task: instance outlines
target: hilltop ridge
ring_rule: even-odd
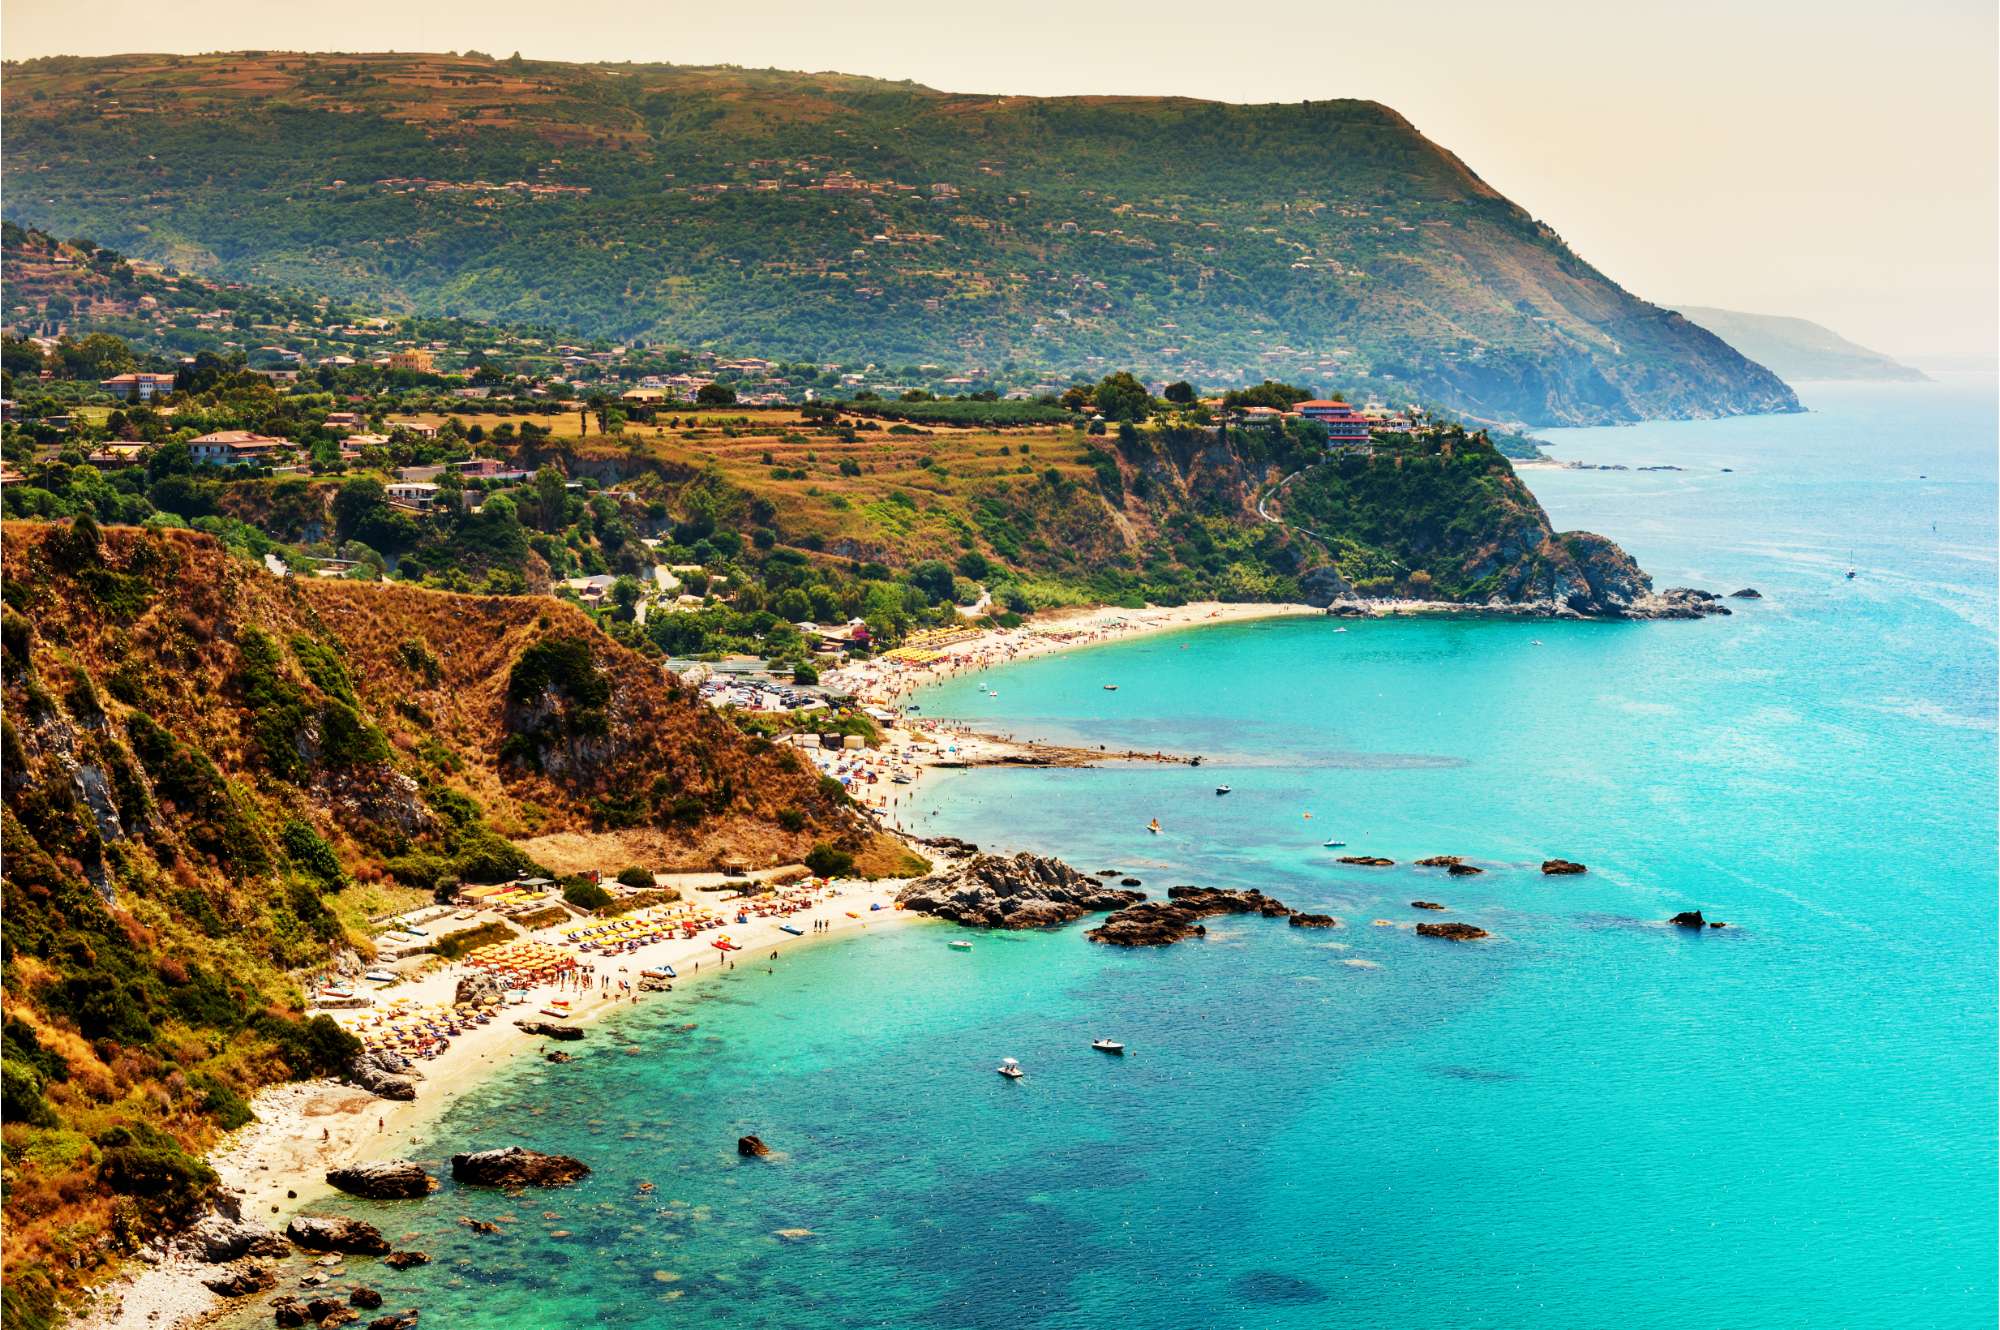
[[[1625,292],[1390,108],[1356,100],[1248,106],[1174,98],[1046,98],[962,95],[847,76],[658,65],[580,65],[467,56],[240,54],[41,59],[8,67],[7,216],[186,268],[381,300],[410,310],[573,326],[586,333],[799,355],[939,362],[1024,381],[1097,375],[1107,363],[1219,387],[1277,374],[1442,404],[1477,420],[1575,423],[1797,409],[1784,384],[1699,327]]]

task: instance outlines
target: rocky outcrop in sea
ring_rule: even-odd
[[[363,1221],[345,1217],[319,1217],[297,1216],[287,1226],[286,1235],[301,1248],[312,1251],[362,1255],[385,1255],[392,1249],[376,1227]]]
[[[1455,941],[1470,941],[1488,938],[1490,934],[1486,930],[1461,922],[1448,922],[1438,923],[1427,922],[1416,925],[1417,935]]]
[[[1286,917],[1294,914],[1285,904],[1256,890],[1237,891],[1189,886],[1170,887],[1168,901],[1143,901],[1115,911],[1100,926],[1085,933],[1088,940],[1108,945],[1133,947],[1170,945],[1189,937],[1206,935],[1201,919],[1223,914],[1255,914],[1265,917]]]
[[[1143,899],[1142,892],[1106,886],[1055,858],[1022,853],[1011,858],[979,853],[908,884],[898,893],[897,904],[903,908],[976,927],[1014,929],[1049,927],[1069,922],[1089,913],[1118,909]]]
[[[498,1149],[454,1155],[450,1161],[453,1180],[468,1185],[510,1187],[541,1187],[565,1185],[577,1181],[591,1173],[587,1165],[572,1157],[538,1152],[514,1146]]]
[[[409,1161],[385,1161],[332,1169],[326,1175],[326,1182],[341,1192],[368,1199],[418,1199],[429,1195],[439,1184],[419,1164]]]

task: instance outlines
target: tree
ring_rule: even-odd
[[[364,477],[347,481],[336,494],[332,506],[337,540],[359,539],[372,546],[376,543],[362,533],[378,524],[381,518],[387,515],[389,508],[385,490],[379,481]]]
[[[951,599],[955,584],[952,569],[941,560],[932,559],[920,562],[911,568],[907,576],[909,584],[921,590],[931,603],[938,603]]]
[[[815,845],[804,860],[806,867],[817,876],[830,878],[845,876],[853,871],[853,855],[827,843],[822,842]]]
[[[636,578],[629,576],[620,576],[612,585],[610,597],[615,608],[615,617],[622,621],[631,621],[635,616],[635,611],[642,594],[640,585]]]
[[[733,389],[725,385],[717,383],[709,383],[701,386],[697,391],[695,400],[698,406],[729,406],[736,404],[737,396]]]
[[[534,485],[538,514],[538,522],[542,530],[552,533],[560,531],[566,523],[567,509],[567,481],[563,473],[554,466],[544,464],[534,475]]]
[[[1110,420],[1143,420],[1150,413],[1152,401],[1149,391],[1128,371],[1119,371],[1103,379],[1095,391],[1096,410]]]
[[[1167,386],[1164,390],[1165,400],[1178,405],[1185,405],[1191,403],[1195,400],[1195,392],[1191,384],[1185,381],[1178,381]]]
[[[983,553],[975,550],[963,553],[956,562],[956,569],[959,575],[975,581],[982,581],[990,575],[991,563]]]

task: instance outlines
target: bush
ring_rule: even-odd
[[[616,879],[622,885],[637,889],[651,889],[654,885],[654,877],[650,870],[634,865],[621,870]]]
[[[843,877],[853,872],[853,854],[823,842],[815,845],[805,858],[805,865],[815,875],[821,877]]]
[[[99,1181],[113,1191],[150,1200],[160,1213],[173,1216],[192,1216],[219,1181],[213,1169],[203,1160],[186,1152],[172,1136],[143,1124],[113,1127],[96,1137],[99,1153]]]
[[[818,683],[820,679],[818,671],[810,663],[800,662],[793,667],[793,680],[795,684],[806,685],[813,685]]]
[[[606,889],[582,876],[573,876],[564,880],[562,887],[563,898],[568,904],[579,909],[595,911],[611,903],[613,897]]]

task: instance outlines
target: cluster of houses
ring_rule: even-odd
[[[1278,428],[1288,419],[1302,419],[1318,422],[1326,428],[1330,446],[1366,446],[1377,433],[1408,433],[1414,428],[1414,422],[1406,414],[1389,412],[1376,403],[1359,409],[1341,400],[1316,399],[1297,402],[1289,412],[1266,406],[1246,406],[1230,410],[1230,423],[1238,427],[1261,428]]]

